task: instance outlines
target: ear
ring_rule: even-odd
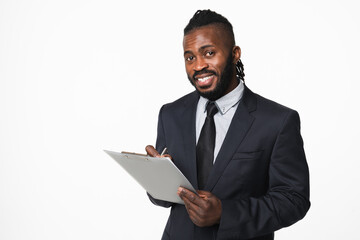
[[[241,50],[239,46],[234,46],[232,50],[233,60],[233,62],[235,65],[240,58],[241,56]]]

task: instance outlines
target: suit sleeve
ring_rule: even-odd
[[[270,159],[269,172],[269,190],[265,195],[258,198],[252,198],[236,200],[222,200],[222,214],[218,234],[219,239],[246,238],[251,238],[271,233],[279,229],[290,225],[303,218],[310,207],[309,194],[309,174],[303,147],[303,141],[300,132],[300,120],[297,111],[290,111],[287,116],[277,136]]]
[[[157,137],[156,144],[156,148],[158,152],[161,152],[166,146],[165,136],[162,119],[162,113],[164,106],[160,109],[158,120]],[[159,206],[165,207],[169,207],[173,205],[173,203],[161,200],[156,199],[152,197],[148,192],[147,194],[152,203]]]

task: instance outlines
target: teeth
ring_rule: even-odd
[[[204,82],[212,77],[212,76],[213,75],[202,78],[198,78],[198,81],[203,82]]]

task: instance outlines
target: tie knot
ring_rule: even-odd
[[[216,105],[215,106],[215,102],[209,102],[207,105],[206,109],[207,111],[207,117],[213,117],[218,111],[218,109]]]

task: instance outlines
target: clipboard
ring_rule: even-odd
[[[127,152],[120,152],[122,153],[111,151],[103,150],[109,155],[145,189],[153,198],[180,204],[184,204],[183,200],[177,195],[177,190],[180,186],[188,189],[196,193],[196,191],[188,180],[176,166],[171,159],[166,157],[162,158],[152,157],[147,155]]]

